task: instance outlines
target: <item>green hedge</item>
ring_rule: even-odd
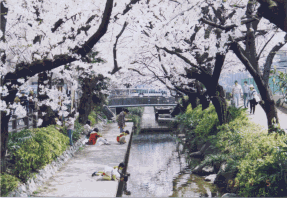
[[[94,126],[96,124],[97,116],[95,112],[93,111],[91,111],[91,112],[88,117],[88,118],[91,122],[91,126]]]
[[[202,163],[211,164],[227,162],[226,172],[232,171],[237,173],[235,178],[229,182],[227,187],[229,191],[234,192],[241,196],[287,196],[287,136],[268,135],[267,131],[262,130],[261,127],[251,122],[247,117],[246,110],[229,107],[231,121],[227,124],[219,126],[217,115],[213,106],[211,106],[202,112],[201,105],[194,109],[189,105],[185,113],[176,117],[177,122],[182,124],[186,135],[186,146],[189,152],[194,152],[197,142],[209,140],[215,148],[221,151],[220,153],[206,156]]]
[[[129,114],[126,117],[126,119],[131,119],[134,125],[135,132],[137,135],[140,131],[141,130],[140,125],[142,116],[144,109],[144,107],[129,107],[128,110],[129,110]]]
[[[1,180],[1,197],[6,196],[7,196],[9,192],[13,191],[17,187],[19,183],[19,179],[16,177],[12,175],[6,174],[0,174]]]
[[[47,164],[51,163],[53,159],[57,158],[59,156],[66,150],[69,143],[69,138],[61,133],[53,126],[47,126],[49,127],[33,129],[31,132],[31,136],[21,143],[17,145],[19,147],[17,148],[12,147],[11,152],[12,159],[14,162],[14,167],[12,171],[15,176],[19,178],[24,182],[28,180],[31,175],[31,171],[35,171],[41,169]]]

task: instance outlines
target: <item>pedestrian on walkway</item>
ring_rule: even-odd
[[[124,127],[126,126],[125,123],[125,117],[129,112],[129,110],[125,109],[118,115],[117,121],[118,125],[118,126],[120,129],[120,133],[124,132]]]
[[[244,96],[243,94],[244,104],[244,108],[248,108],[249,101],[248,98],[248,94],[250,90],[249,85],[248,86],[247,81],[244,81],[243,92]]]
[[[70,146],[73,146],[72,136],[74,128],[74,120],[72,116],[73,115],[69,115],[68,119],[66,123],[68,136],[70,140]]]
[[[256,98],[257,94],[256,90],[255,90],[253,85],[250,85],[250,90],[248,96],[248,98],[250,102],[250,113],[251,115],[253,109],[253,115],[255,112],[255,108],[258,103],[255,98]]]
[[[235,107],[237,108],[239,107],[239,103],[240,97],[242,94],[242,89],[241,85],[239,85],[237,80],[236,79],[235,84],[232,89],[233,99],[235,103]]]

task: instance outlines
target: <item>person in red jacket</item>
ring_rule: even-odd
[[[102,138],[102,135],[99,133],[97,132],[99,131],[98,128],[94,128],[93,132],[90,133],[89,141],[86,143],[89,145],[95,145],[95,144],[99,146],[100,144],[98,143],[103,142],[103,144],[108,145],[110,145],[106,139]]]

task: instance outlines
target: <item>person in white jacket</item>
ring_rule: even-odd
[[[68,120],[66,122],[68,136],[70,139],[70,145],[73,146],[72,136],[74,128],[74,120],[72,116],[70,115],[69,114]]]
[[[235,107],[238,108],[239,106],[240,95],[242,95],[242,89],[241,85],[238,84],[238,81],[235,81],[235,84],[232,89],[233,99],[235,103]]]

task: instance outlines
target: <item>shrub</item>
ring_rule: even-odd
[[[137,134],[139,133],[141,128],[140,127],[141,119],[143,112],[144,108],[142,107],[135,107],[131,108],[132,107],[128,108],[129,112],[129,113],[126,117],[126,119],[131,119],[133,123],[136,135]]]
[[[224,172],[231,172],[236,173],[236,177],[230,180],[227,187],[229,191],[235,192],[240,196],[286,196],[287,190],[287,136],[282,135],[277,138],[278,134],[270,134],[269,136],[267,131],[262,131],[260,126],[253,123],[249,120],[245,109],[240,108],[228,107],[229,115],[229,123],[219,126],[215,110],[212,105],[203,111],[200,105],[193,110],[189,104],[185,113],[176,117],[176,122],[182,126],[186,136],[186,140],[185,147],[187,147],[189,152],[193,152],[196,148],[196,144],[201,141],[209,140],[215,147],[221,151],[221,154],[214,154],[206,156],[201,164],[213,165],[217,163],[226,162],[226,166]]]
[[[74,129],[72,138],[74,142],[80,139],[81,137],[81,132],[83,131],[83,127],[78,121],[77,119],[75,122],[75,126],[74,124],[75,128]]]
[[[44,167],[46,164],[50,163],[54,159],[62,154],[66,149],[69,142],[68,137],[60,133],[53,125],[47,127],[41,128],[33,129],[32,134],[32,138],[28,139],[21,144],[20,148],[13,150],[12,157],[15,163],[15,166],[13,170],[13,174],[18,177],[25,182],[30,176],[32,170],[34,171]]]
[[[8,193],[16,189],[18,185],[19,181],[19,179],[14,176],[7,174],[6,175],[5,173],[0,175],[1,179],[1,197],[9,195],[8,194]]]
[[[17,150],[27,139],[32,138],[32,132],[29,130],[27,129],[25,129],[19,132],[12,132],[8,134],[8,152],[13,152],[13,150]]]
[[[88,117],[88,118],[91,122],[91,126],[95,125],[96,123],[97,116],[95,112],[93,111],[91,111],[91,112]]]
[[[138,115],[136,116],[142,117],[142,116],[144,109],[143,107],[129,107],[128,110],[129,110],[129,114],[134,115]]]
[[[268,135],[267,131],[260,130],[260,126],[253,123],[248,120],[244,119],[239,115],[237,118],[229,123],[218,127],[219,131],[217,135],[217,147],[219,148],[237,161],[238,172],[235,180],[238,181],[235,187],[238,188],[237,193],[241,196],[279,196],[286,195],[287,184],[284,180],[284,175],[287,171],[286,167],[287,163],[287,157],[283,152],[279,153],[277,147],[286,147],[284,140],[287,136],[282,136],[277,140],[274,135]]]

